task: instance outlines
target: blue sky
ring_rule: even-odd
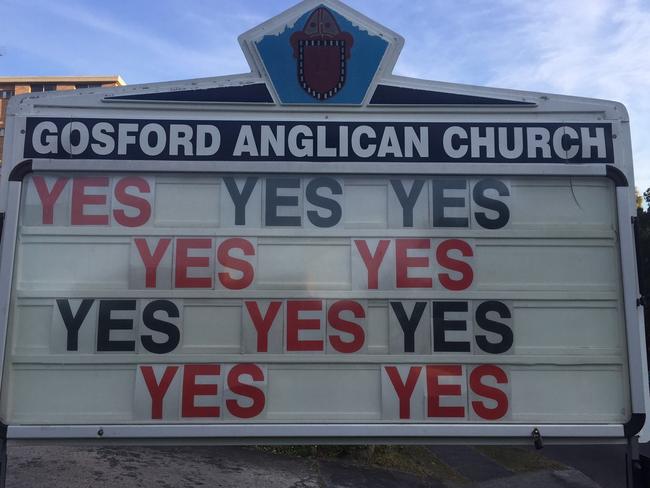
[[[626,104],[630,113],[637,185],[642,191],[650,186],[650,0],[464,0],[346,0],[349,5],[404,36],[406,44],[395,70],[396,74],[449,82],[548,92],[617,100]],[[129,84],[185,79],[246,72],[248,67],[237,42],[238,35],[296,3],[289,0],[159,0],[155,2],[140,0],[105,2],[77,0],[0,0],[0,75],[63,75],[120,74]]]

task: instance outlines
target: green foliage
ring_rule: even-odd
[[[516,473],[539,470],[558,470],[567,469],[564,465],[543,456],[540,452],[535,450],[531,447],[517,447],[500,445],[496,446],[484,445],[486,446],[477,446],[477,450],[495,461],[502,466]]]
[[[375,445],[318,445],[308,446],[289,445],[285,446],[257,446],[258,450],[278,455],[302,457],[312,459],[337,460],[341,462],[369,468],[376,468],[399,471],[412,474],[424,478],[443,479],[459,485],[468,482],[465,478],[437,458],[426,446]]]

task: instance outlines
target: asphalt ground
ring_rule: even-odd
[[[549,446],[544,448],[544,456],[558,461],[577,470],[582,471],[595,481],[603,488],[619,488],[625,486],[626,472],[625,466],[626,462],[626,447],[622,445],[613,446],[603,445],[589,445],[585,446]],[[650,443],[639,445],[640,454],[650,457]]]
[[[623,446],[547,446],[541,451],[519,447],[429,446],[425,448],[404,447],[400,453],[408,460],[410,453],[422,457],[423,448],[431,453],[435,469],[424,472],[412,466],[390,465],[393,460],[375,455],[375,463],[353,459],[318,455],[296,455],[284,451],[243,447],[83,447],[50,445],[38,446],[9,446],[7,488],[95,488],[114,487],[127,488],[244,487],[337,488],[369,487],[376,488],[408,487],[459,488],[501,488],[505,487],[548,488],[619,488],[625,486],[625,450]],[[642,446],[642,451],[650,451],[647,446]]]

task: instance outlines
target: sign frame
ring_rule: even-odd
[[[599,442],[622,443],[638,434],[645,421],[648,392],[647,359],[641,344],[646,344],[643,320],[637,299],[639,295],[632,223],[634,188],[628,116],[624,106],[615,102],[510,90],[483,88],[405,78],[390,74],[404,40],[336,0],[307,0],[239,38],[252,69],[250,74],[175,82],[13,97],[9,105],[4,160],[0,182],[0,212],[5,213],[0,254],[0,377],[4,367],[23,178],[30,173],[64,174],[68,172],[129,173],[200,173],[204,174],[252,173],[434,176],[438,175],[551,176],[608,178],[614,182],[616,203],[632,414],[627,423],[555,424],[512,423],[487,424],[467,423],[284,423],[244,424],[224,423],[96,425],[6,425],[6,438],[15,441],[65,441],[206,444],[241,443],[445,443],[460,439],[464,442],[529,442],[535,431],[545,439],[560,442]],[[539,163],[505,163],[487,159],[461,163],[433,160],[422,162],[385,161],[366,165],[331,160],[326,164],[277,158],[267,161],[222,161],[171,160],[139,161],[114,159],[40,158],[26,159],[25,153],[28,118],[70,117],[71,112],[82,118],[168,119],[205,121],[216,120],[297,121],[351,123],[441,122],[538,125],[544,123],[611,124],[611,151],[606,162],[577,164],[557,159]],[[321,4],[371,28],[379,36],[391,42],[359,104],[323,105],[283,103],[255,46],[259,39]],[[205,103],[195,99],[202,90],[221,98],[229,88],[247,89],[264,83],[273,102],[247,102],[218,99]],[[380,86],[395,90],[405,97],[395,105],[372,102]],[[431,93],[441,95],[438,103],[432,103]]]
[[[641,329],[634,324],[638,307],[633,294],[625,291],[625,315],[633,320],[626,320],[627,348],[630,370],[630,389],[633,413],[626,424],[545,424],[507,423],[491,424],[445,423],[431,424],[349,423],[275,424],[271,423],[257,424],[199,423],[176,425],[129,424],[125,425],[56,425],[48,426],[8,425],[7,439],[20,440],[36,439],[87,440],[137,440],[147,442],[203,443],[260,442],[269,443],[322,442],[358,443],[412,442],[425,443],[443,442],[461,437],[468,442],[527,442],[536,428],[546,440],[568,441],[619,442],[638,433],[645,419],[644,393],[633,373],[642,374],[644,358],[637,346],[642,343]],[[612,165],[597,166],[523,167],[510,167],[509,175],[577,176],[606,177],[613,181],[616,187],[621,255],[621,268],[624,286],[637,290],[634,245],[631,225],[626,225],[625,207],[629,190],[625,175]],[[52,162],[27,160],[16,166],[10,178],[13,204],[6,215],[4,237],[14,244],[18,229],[18,213],[21,197],[21,180],[27,175],[41,167],[48,170],[42,174],[60,172],[52,169]],[[410,172],[399,171],[399,174],[430,176],[462,174],[504,176],[496,167],[482,167],[483,172],[477,173],[471,165],[460,172],[457,167],[443,173],[438,167],[434,173]],[[0,309],[8,316],[12,273],[3,273],[0,279],[0,289],[10,293],[0,293]],[[13,263],[13,250],[3,246],[0,267],[11,270]],[[0,348],[4,349],[6,338],[6,326],[0,338]],[[179,167],[167,167],[165,172],[179,174]],[[107,173],[93,168],[93,172]],[[400,168],[395,167],[393,174]]]

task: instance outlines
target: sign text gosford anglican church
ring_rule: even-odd
[[[311,122],[162,120],[38,118],[28,118],[25,142],[25,156],[32,158],[72,159],[239,161],[265,161],[414,162],[470,162],[493,161],[519,163],[586,162],[607,163],[612,159],[611,124],[586,124],[443,123],[387,122]]]

